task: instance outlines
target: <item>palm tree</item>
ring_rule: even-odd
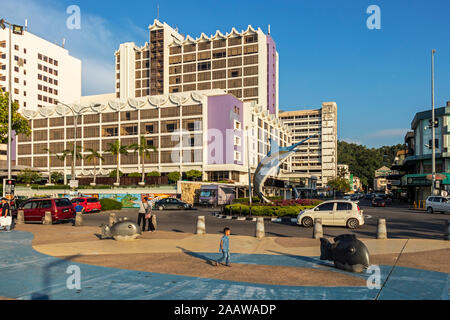
[[[90,154],[86,155],[85,159],[88,163],[93,162],[94,168],[94,178],[93,183],[95,186],[96,182],[96,161],[97,159],[102,160],[104,160],[104,158],[101,154],[101,153],[91,148],[90,148],[85,151],[88,151],[89,153]]]
[[[71,148],[63,151],[63,153],[61,156],[64,160],[68,156],[70,155],[73,162],[74,150]],[[81,146],[76,146],[76,153],[75,155],[76,159],[80,160],[84,158],[83,157],[81,153]],[[72,169],[73,175],[71,178],[71,180],[75,180],[75,172],[74,163],[72,163]]]
[[[49,173],[48,178],[49,179],[48,184],[50,185],[52,181],[51,180],[51,156],[55,154],[51,152],[49,148],[45,148],[43,149],[49,156],[48,169]]]
[[[55,153],[56,158],[61,161],[64,162],[64,185],[68,184],[67,183],[66,168],[65,158],[66,159],[68,157],[69,153],[68,154],[67,150],[65,150],[60,154]]]
[[[129,146],[132,149],[134,149],[134,152],[138,152],[140,157],[141,157],[142,169],[142,179],[141,183],[145,185],[145,158],[150,158],[151,152],[156,152],[157,148],[153,146],[148,145],[146,140],[144,136],[140,136],[140,140],[139,143],[136,143]]]
[[[116,178],[116,184],[119,185],[120,183],[120,179],[119,162],[119,158],[121,154],[126,155],[128,154],[128,146],[126,145],[121,145],[118,139],[113,143],[108,143],[108,149],[104,151],[111,153],[112,155],[116,156],[117,165]]]

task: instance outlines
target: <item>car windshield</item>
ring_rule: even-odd
[[[62,207],[71,206],[71,203],[69,199],[55,199],[55,203],[57,207]]]
[[[202,197],[209,197],[211,194],[211,192],[209,191],[202,191],[200,195]]]
[[[96,198],[88,198],[87,201],[89,203],[95,203],[100,201]]]

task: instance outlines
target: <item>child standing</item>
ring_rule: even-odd
[[[230,263],[229,265],[230,259],[229,239],[230,233],[230,228],[226,227],[224,230],[224,235],[221,240],[220,243],[220,247],[219,251],[221,251],[223,255],[220,259],[216,261],[215,266],[216,266],[224,260],[225,260],[226,264],[226,266],[231,267]]]

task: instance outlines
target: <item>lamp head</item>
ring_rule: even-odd
[[[6,20],[2,19],[0,21],[0,26],[3,30],[4,29],[6,28],[5,21]]]

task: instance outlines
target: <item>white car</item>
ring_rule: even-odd
[[[314,219],[321,218],[322,222],[322,225],[337,226],[345,226],[351,229],[355,229],[364,224],[364,219],[363,212],[359,207],[357,203],[347,200],[330,200],[324,202],[313,208],[301,211],[298,215],[297,220],[297,224],[306,227],[312,227],[314,224]]]
[[[446,197],[438,196],[429,196],[426,200],[426,202],[425,206],[428,213],[440,212],[445,213],[450,213],[450,199]]]

